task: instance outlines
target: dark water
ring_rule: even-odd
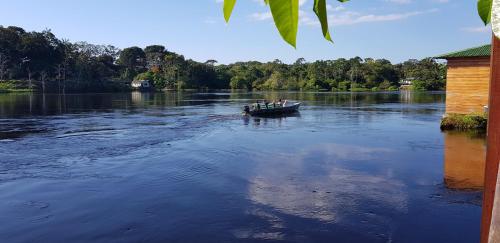
[[[55,95],[0,94],[0,242],[318,242],[478,242],[480,224],[481,186],[485,139],[479,135],[443,133],[439,130],[439,121],[444,111],[444,93],[371,93],[367,94],[285,93],[213,94],[191,93]],[[269,99],[284,98],[305,102],[300,114],[291,117],[262,119],[241,117],[240,108],[251,100],[264,97]],[[456,156],[459,151],[469,156]]]

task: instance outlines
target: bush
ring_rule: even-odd
[[[441,122],[441,130],[463,130],[461,131],[468,130],[486,130],[487,126],[487,114],[480,114],[474,113],[472,114],[465,114],[467,115],[459,114],[449,114],[444,117]]]
[[[351,87],[351,83],[348,81],[341,81],[343,82],[339,82],[338,85],[338,91],[348,91]]]
[[[382,90],[386,90],[390,88],[391,84],[388,80],[384,80],[383,82],[379,84],[378,88]]]
[[[444,80],[414,80],[413,82],[413,86],[414,90],[420,91],[433,90],[443,90],[446,84]]]

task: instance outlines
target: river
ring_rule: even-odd
[[[481,193],[484,165],[485,135],[441,132],[438,124],[444,112],[445,93],[326,93],[274,92],[252,93],[187,93],[138,93],[55,95],[0,94],[0,242],[311,242],[478,242],[481,210]],[[250,118],[241,115],[242,105],[264,98],[271,100],[281,98],[303,102],[300,113],[282,118]]]

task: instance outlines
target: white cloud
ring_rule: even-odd
[[[396,21],[405,19],[413,17],[420,15],[432,13],[439,11],[436,9],[430,9],[430,10],[399,13],[383,14],[363,14],[358,12],[352,11],[346,11],[335,14],[329,16],[329,21],[332,26],[338,26],[359,24],[364,23],[383,22]],[[301,24],[312,26],[319,26],[319,21],[313,16],[307,12],[301,11],[299,20]]]
[[[388,2],[400,4],[408,4],[412,2],[412,0],[385,0]]]
[[[488,26],[472,27],[468,27],[462,28],[462,31],[473,33],[480,33],[491,32],[491,27],[489,24]]]
[[[214,18],[210,17],[206,18],[203,22],[206,24],[217,24],[219,21]]]
[[[387,2],[399,4],[409,4],[415,2],[412,0],[384,0]],[[430,0],[431,2],[440,3],[447,3],[451,1],[449,0]]]
[[[250,17],[252,20],[259,21],[267,20],[272,18],[272,16],[271,12],[267,11],[269,12],[260,12],[251,14]]]
[[[433,9],[416,11],[384,14],[369,14],[353,11],[347,11],[343,5],[333,6],[328,4],[327,7],[328,11],[335,13],[329,15],[329,19],[330,25],[335,26],[351,25],[364,23],[383,22],[396,21],[406,19],[417,16],[437,12],[439,9]],[[300,9],[299,12],[299,22],[301,25],[312,26],[320,26],[319,22],[312,11]],[[253,13],[249,16],[251,20],[258,21],[272,20],[272,13],[269,11]],[[400,3],[408,3],[412,0],[384,0],[388,1]],[[305,4],[308,0],[300,0],[301,5]],[[431,0],[434,1],[446,2],[450,0]],[[255,1],[264,2],[261,0],[253,0]]]
[[[399,13],[383,14],[363,14],[356,12],[346,12],[340,15],[335,15],[330,17],[330,21],[334,26],[349,25],[364,23],[366,23],[396,21],[420,15],[436,12],[439,11],[436,9],[430,9],[430,10]]]
[[[326,6],[328,11],[331,11],[336,12],[345,10],[345,7],[341,5],[340,5],[336,7],[331,6],[333,5],[327,4]]]

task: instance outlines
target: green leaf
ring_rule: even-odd
[[[491,16],[493,0],[478,0],[478,12],[485,25],[489,24],[491,21]]]
[[[313,10],[318,18],[319,22],[320,21],[323,34],[324,38],[329,41],[333,42],[330,35],[329,30],[328,23],[328,19],[326,5],[326,0],[315,0]]]
[[[231,16],[233,10],[236,2],[236,0],[224,0],[223,9],[224,17],[226,22],[229,22],[229,20]]]
[[[275,24],[280,34],[284,40],[295,48],[296,48],[296,41],[298,25],[299,0],[268,0]]]

